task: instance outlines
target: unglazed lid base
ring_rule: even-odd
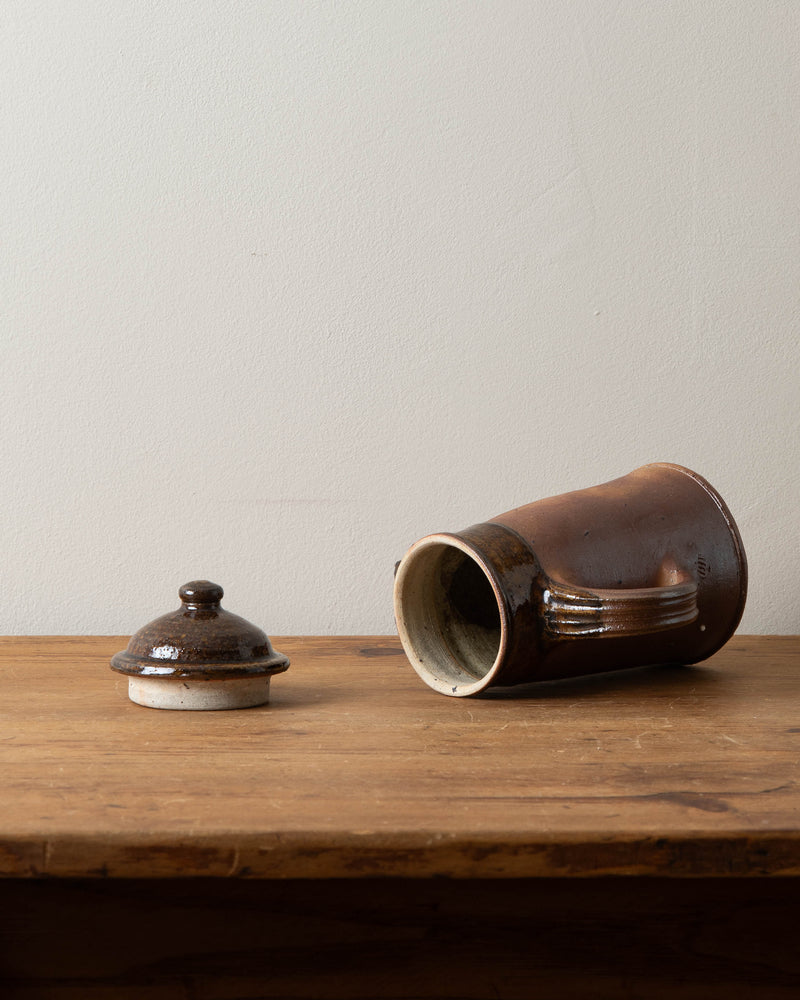
[[[129,700],[144,707],[173,710],[197,710],[201,711],[238,709],[258,706],[268,703],[270,677],[241,678],[226,680],[191,680],[171,678],[157,678],[141,676],[129,676]]]

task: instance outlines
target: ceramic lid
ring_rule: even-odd
[[[266,633],[244,619],[221,608],[222,587],[209,581],[199,580],[184,584],[178,591],[182,604],[179,609],[156,619],[143,627],[132,636],[126,650],[117,653],[111,660],[111,667],[122,674],[168,678],[193,678],[199,680],[250,678],[284,672],[289,666],[289,658],[274,650]]]

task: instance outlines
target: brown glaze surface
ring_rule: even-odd
[[[191,678],[199,680],[228,679],[269,675],[285,671],[289,665],[289,658],[274,650],[266,633],[241,617],[223,609],[220,604],[224,591],[219,585],[202,580],[187,583],[180,588],[181,608],[147,624],[132,636],[126,650],[117,653],[111,660],[111,667],[122,674],[169,678]]]
[[[564,677],[655,663],[695,663],[715,653],[732,635],[742,615],[747,589],[747,566],[739,531],[720,495],[699,475],[677,465],[657,462],[611,482],[526,505],[459,532],[428,536],[410,549],[397,572],[395,593],[398,627],[411,663],[430,686],[450,695],[474,694],[490,684],[507,684]],[[472,565],[471,599],[461,579]]]
[[[552,594],[571,584],[587,594],[627,592],[629,613],[646,598],[642,591],[672,586],[665,602],[671,602],[676,586],[688,585],[696,589],[697,623],[691,630],[691,646],[680,658],[695,662],[712,654],[733,632],[743,613],[747,584],[747,567],[739,532],[722,499],[702,477],[679,466],[662,463],[645,466],[609,483],[547,499],[508,512],[492,520],[519,533],[534,548]],[[597,601],[597,624],[601,629],[608,624],[610,607],[607,601]],[[565,628],[553,633],[565,637]],[[664,631],[661,622],[657,628],[648,631]]]
[[[536,596],[542,603],[538,640],[543,656],[542,675],[550,678],[651,663],[694,663],[709,657],[729,639],[741,619],[747,591],[747,565],[738,529],[722,499],[703,478],[677,465],[651,464],[609,483],[531,504],[495,518],[493,522],[521,534],[535,550],[543,573]],[[557,623],[554,603],[571,589],[582,597],[583,619],[594,618],[596,631],[571,628],[567,614]],[[624,598],[621,608],[612,602],[615,592]],[[668,615],[677,605],[677,612],[670,621]]]

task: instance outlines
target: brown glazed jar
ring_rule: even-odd
[[[432,534],[414,543],[397,568],[394,591],[395,617],[403,647],[416,672],[435,690],[451,696],[471,696],[494,684],[503,686],[653,664],[698,662],[714,654],[736,630],[744,608],[747,586],[746,558],[738,529],[722,498],[703,477],[678,465],[655,462],[605,484],[538,501],[458,532]]]

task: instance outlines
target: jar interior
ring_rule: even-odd
[[[486,676],[496,663],[501,644],[502,622],[498,599],[486,570],[472,555],[453,545],[435,540],[411,552],[398,572],[397,595],[398,627],[410,658],[419,672],[442,685],[473,684]]]

